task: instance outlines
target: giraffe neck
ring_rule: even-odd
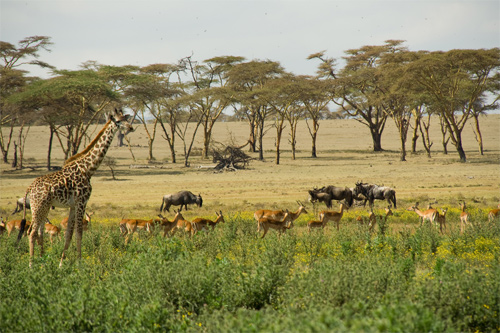
[[[111,143],[118,128],[113,122],[109,121],[106,124],[93,141],[80,153],[74,156],[67,161],[65,165],[76,165],[79,170],[91,177],[100,165],[104,158]]]

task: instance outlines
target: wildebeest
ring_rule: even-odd
[[[160,208],[160,212],[169,211],[170,206],[174,205],[175,206],[180,206],[179,212],[181,211],[183,205],[187,211],[188,210],[187,205],[190,204],[195,204],[199,207],[202,207],[202,198],[200,193],[197,197],[192,192],[188,191],[181,191],[174,194],[165,195],[163,198],[162,203]]]
[[[16,204],[16,208],[11,215],[13,215],[24,210],[24,205],[25,199],[24,197],[20,197],[19,199],[18,197]],[[30,205],[30,201],[29,197],[30,196],[26,197],[26,209],[29,210],[31,209]],[[52,209],[54,209],[54,206],[52,206]]]
[[[332,200],[345,200],[348,207],[352,206],[353,202],[353,194],[349,188],[345,187],[346,188],[332,186],[323,187],[320,189],[314,188],[313,190],[309,190],[310,198],[309,200],[313,203],[317,201],[326,203],[327,208],[332,208]]]
[[[370,184],[359,182],[357,182],[354,191],[354,195],[362,194],[367,198],[371,207],[373,207],[374,201],[375,199],[382,200],[387,200],[390,206],[392,204],[397,209],[396,202],[396,195],[395,190],[389,187]]]
[[[23,197],[19,198],[18,197],[16,204],[16,208],[11,215],[13,215],[19,212],[22,212],[24,208],[25,198]],[[26,209],[30,210],[30,201],[28,196],[26,199]]]

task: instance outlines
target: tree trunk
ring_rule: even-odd
[[[419,136],[418,134],[420,123],[420,117],[415,117],[415,122],[413,130],[412,141],[412,149],[411,151],[414,155],[416,152],[416,147]]]
[[[440,123],[441,127],[442,139],[443,152],[446,156],[448,153],[447,146],[451,137],[447,136],[448,132],[448,129],[442,116],[440,114]]]
[[[460,158],[460,162],[466,163],[466,155],[462,145],[461,139],[458,143],[457,141],[456,148]]]
[[[406,147],[405,143],[406,139],[401,138],[401,150],[400,161],[406,161]]]
[[[8,157],[9,149],[11,142],[13,134],[14,126],[14,122],[11,122],[11,124],[9,132],[8,139],[6,140],[3,139],[3,135],[1,129],[0,129],[1,143],[0,147],[2,152],[3,157],[3,161],[4,163],[8,163]]]
[[[18,160],[17,149],[17,145],[15,141],[14,142],[14,152],[12,166],[11,164],[12,168],[13,168],[17,169]]]
[[[383,151],[381,144],[381,134],[374,128],[370,128],[371,136],[372,136],[373,148],[374,151],[377,152]]]
[[[123,140],[125,135],[124,134],[121,130],[119,132],[118,130],[117,136],[118,142],[117,140],[117,145],[118,147],[122,147],[124,145]]]
[[[210,147],[211,131],[206,129],[205,129],[204,133],[202,157],[204,159],[208,159],[209,145]]]
[[[47,170],[50,171],[51,169],[51,155],[53,139],[55,130],[51,124],[50,127],[50,132],[48,148],[47,157]]]
[[[479,115],[474,115],[475,129],[474,133],[479,146],[479,151],[480,155],[484,155],[484,151],[483,144],[482,136],[479,123]]]

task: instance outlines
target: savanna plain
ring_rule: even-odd
[[[453,146],[448,144],[448,154],[443,154],[438,118],[431,125],[432,154],[429,159],[419,140],[416,153],[408,153],[406,162],[400,162],[398,133],[393,123],[388,122],[382,138],[383,152],[373,153],[368,129],[354,120],[325,120],[320,123],[316,158],[311,158],[311,139],[305,122],[299,123],[296,160],[292,160],[287,133],[282,141],[280,164],[275,164],[275,129],[270,128],[264,140],[264,161],[252,160],[246,169],[233,172],[213,173],[213,161],[201,159],[201,132],[196,138],[189,168],[183,167],[182,142],[177,141],[178,163],[172,164],[167,144],[158,133],[154,145],[154,162],[148,162],[147,136],[140,124],[130,136],[131,147],[116,147],[116,138],[107,154],[116,161],[113,180],[110,168],[103,164],[92,178],[93,192],[86,211],[93,212],[90,228],[84,231],[81,260],[77,260],[74,241],[61,268],[59,262],[64,244],[62,238],[51,241],[45,236],[45,253],[40,258],[38,250],[30,270],[27,237],[23,238],[18,248],[14,234],[0,236],[0,332],[114,331],[321,332],[327,331],[496,332],[500,327],[500,220],[488,220],[488,212],[496,208],[500,200],[500,114],[480,118],[485,150],[480,156],[472,127],[467,124],[463,134],[467,163],[461,163]],[[355,218],[368,218],[368,207],[354,206],[344,213],[338,232],[332,223],[324,229],[307,232],[307,222],[317,218],[325,204],[309,204],[307,190],[328,185],[353,187],[358,180],[388,186],[396,189],[397,207],[387,219],[379,218],[372,232]],[[203,197],[203,207],[190,206],[183,214],[188,221],[196,217],[215,219],[215,212],[223,211],[225,221],[210,232],[200,232],[191,237],[181,232],[165,239],[158,227],[152,234],[137,231],[126,245],[118,227],[121,218],[153,219],[159,212],[162,195],[187,189]],[[49,131],[43,127],[31,127],[26,143],[23,170],[14,170],[7,164],[0,164],[0,214],[5,220],[20,219],[22,214],[11,215],[17,200],[36,177],[45,173]],[[298,200],[307,210],[281,238],[272,230],[261,240],[253,214],[256,209],[298,209]],[[236,123],[216,123],[212,144],[242,145],[248,137],[248,124]],[[439,210],[448,209],[444,233],[427,223],[421,226],[417,214],[407,209],[417,202],[423,210],[430,204]],[[471,224],[461,233],[459,201],[466,201]],[[49,220],[57,226],[69,210],[57,208],[49,213]],[[54,145],[52,165],[63,165],[63,154]],[[375,214],[383,215],[387,202],[375,201]],[[172,219],[174,214],[172,210],[163,214]],[[332,210],[340,209],[335,201]],[[91,137],[101,128],[96,126]]]

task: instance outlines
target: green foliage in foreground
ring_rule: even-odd
[[[0,332],[121,331],[283,331],[304,332],[327,331],[412,331],[500,331],[500,226],[486,222],[462,235],[452,232],[444,236],[427,227],[406,229],[395,233],[389,226],[372,235],[357,226],[344,227],[337,233],[331,226],[327,232],[303,233],[303,228],[295,228],[279,239],[273,231],[264,239],[257,238],[254,222],[234,215],[211,234],[201,233],[191,239],[177,235],[171,239],[164,239],[158,234],[151,237],[136,235],[126,247],[117,228],[96,227],[84,234],[82,261],[76,260],[73,246],[62,268],[57,267],[64,242],[47,243],[45,256],[34,259],[33,269],[28,268],[28,246],[25,238],[19,251],[15,246],[15,239],[1,236],[0,244]]]

